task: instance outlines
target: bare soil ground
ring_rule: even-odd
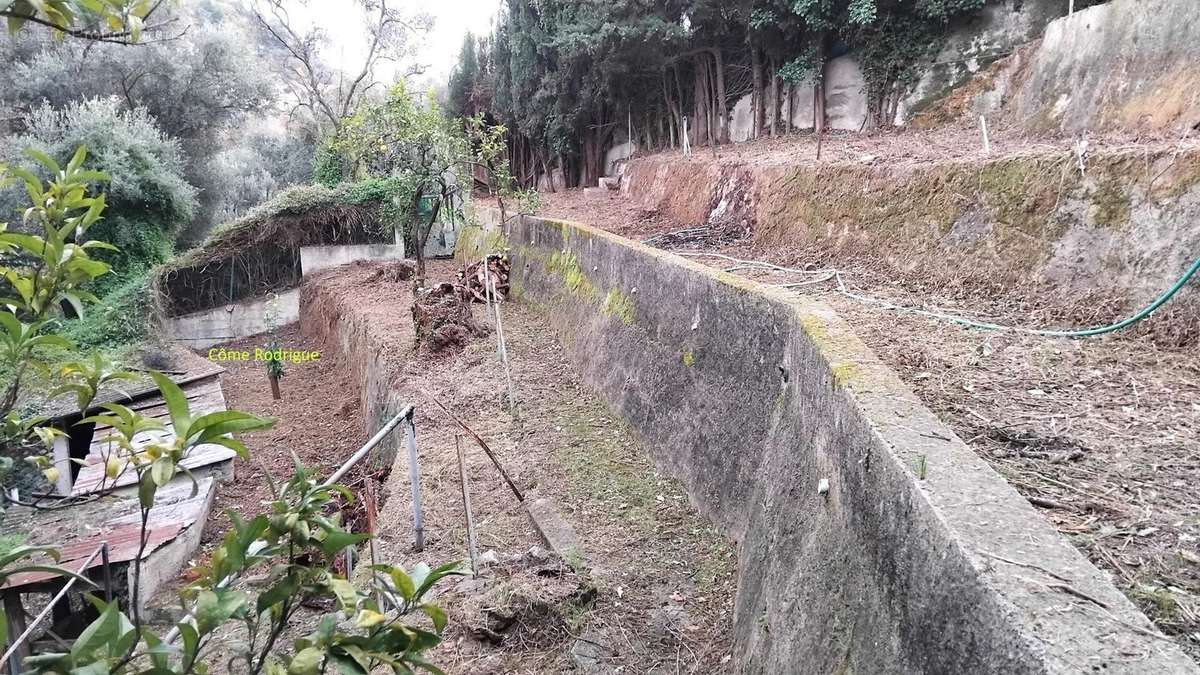
[[[1080,341],[966,329],[950,322],[887,309],[848,298],[830,281],[806,286],[801,290],[829,302],[926,403],[1098,566],[1112,574],[1119,587],[1167,634],[1200,660],[1200,351],[1159,346],[1142,331]],[[889,279],[873,268],[869,257],[840,260],[818,251],[756,246],[748,239],[708,251],[805,270],[838,268],[852,291],[907,307],[941,310],[999,323],[1038,327],[1062,327],[1080,319],[1077,313],[1066,317],[1055,303],[1031,304],[1027,298],[936,287],[916,279]],[[545,196],[543,214],[576,219],[635,239],[681,227],[613,196],[572,191]],[[745,267],[716,257],[696,259],[777,285],[820,278]],[[1149,321],[1172,321],[1165,311]]]
[[[988,158],[1035,156],[1074,151],[1077,140],[1085,141],[1084,152],[1114,152],[1133,149],[1149,152],[1165,149],[1194,148],[1200,142],[1194,139],[1107,132],[1102,136],[1090,135],[1080,138],[1048,134],[1035,136],[1022,129],[1010,127],[988,127],[989,148],[985,154],[982,131],[977,123],[956,123],[931,129],[902,128],[882,129],[869,132],[828,131],[822,139],[819,159],[816,136],[809,130],[759,139],[749,143],[724,144],[715,150],[708,146],[693,148],[691,157],[685,157],[680,150],[660,152],[654,156],[678,162],[710,163],[715,159],[723,162],[769,166],[801,167],[860,162],[869,164],[886,161],[888,167],[915,166],[934,161],[975,161]]]
[[[378,354],[398,365],[401,396],[415,404],[425,537],[424,551],[413,552],[412,507],[406,455],[401,451],[387,485],[377,541],[380,560],[411,567],[421,560],[432,565],[467,558],[467,543],[456,444],[465,451],[481,563],[479,578],[449,579],[434,600],[451,614],[444,642],[429,659],[449,673],[625,672],[636,673],[718,672],[730,658],[735,549],[694,512],[679,484],[659,473],[622,423],[585,389],[563,358],[557,339],[545,322],[528,308],[504,304],[502,316],[518,403],[516,416],[509,414],[503,367],[497,356],[494,334],[471,341],[459,354],[433,355],[413,349],[408,283],[367,282],[376,270],[366,265],[347,268],[330,282],[348,308],[393,327]],[[268,495],[261,471],[290,476],[290,448],[311,465],[332,469],[364,441],[354,362],[338,356],[338,345],[315,342],[291,326],[281,331],[280,346],[323,351],[319,364],[292,367],[284,379],[284,401],[272,401],[262,364],[231,364],[224,383],[230,407],[278,417],[275,429],[246,437],[251,453],[266,466],[240,465],[237,484],[221,486],[217,508],[254,512]],[[489,443],[521,491],[550,498],[578,535],[584,552],[577,559],[563,560],[548,552],[524,510],[482,451],[435,406],[436,398]],[[431,282],[449,280],[458,268],[441,260],[430,265]],[[210,545],[228,525],[223,515],[210,520],[205,536]],[[304,615],[287,640],[303,635],[321,616],[316,612]],[[495,327],[482,305],[474,307],[479,323]],[[219,671],[227,655],[219,654],[213,664]],[[244,341],[251,348],[262,340]]]
[[[247,518],[262,512],[272,499],[266,472],[275,480],[283,483],[293,475],[293,451],[305,465],[319,470],[318,475],[328,475],[367,440],[363,425],[356,384],[352,381],[336,346],[323,345],[302,334],[296,324],[279,329],[278,342],[282,349],[320,351],[323,357],[317,362],[285,365],[285,375],[280,381],[282,400],[273,400],[264,362],[222,362],[227,371],[222,380],[228,408],[277,419],[276,425],[268,430],[246,434],[242,438],[250,451],[252,461],[235,460],[236,480],[221,485],[203,536],[205,551],[218,543],[229,527],[228,511],[232,509]],[[247,338],[223,347],[248,350],[266,346],[267,338]]]
[[[679,485],[658,472],[624,426],[581,384],[561,354],[557,339],[541,318],[522,305],[505,304],[501,311],[518,403],[516,418],[509,414],[503,367],[496,355],[495,335],[472,342],[461,354],[443,359],[419,358],[406,362],[400,391],[417,403],[426,540],[425,553],[412,554],[411,499],[403,457],[392,474],[380,541],[383,557],[408,563],[463,558],[467,545],[455,443],[461,440],[466,454],[479,552],[496,560],[483,568],[481,578],[453,584],[439,601],[451,608],[451,628],[434,661],[452,673],[627,672],[712,672],[729,656],[735,550],[694,513]],[[521,491],[551,498],[581,539],[584,559],[563,561],[546,556],[525,512],[480,448],[431,403],[436,398],[489,443]],[[475,308],[480,321],[491,323],[482,305]]]

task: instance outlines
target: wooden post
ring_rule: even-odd
[[[414,549],[417,553],[423,551],[423,529],[420,484],[420,476],[413,418],[414,412],[410,412],[409,416],[405,419],[406,425],[405,431],[409,460],[409,474],[412,493],[415,541]]]
[[[990,155],[991,150],[988,130],[985,116],[980,115],[980,122],[983,140],[983,147],[985,155]]]
[[[20,591],[16,589],[7,589],[3,595],[3,605],[6,616],[10,647],[24,633],[27,627],[26,616],[21,597]],[[14,675],[20,672],[19,666],[30,654],[29,642],[22,643],[9,660],[7,672]]]
[[[378,582],[379,573],[373,569],[378,563],[377,543],[375,538],[377,509],[373,480],[369,476],[364,485],[364,505],[366,510],[367,532],[371,537],[368,541],[370,561],[372,568],[372,578],[376,580],[375,587],[376,602],[382,609],[383,605],[381,586]]]
[[[279,379],[276,375],[268,373],[268,376],[272,394],[274,400],[281,400],[281,394],[279,384]]]
[[[474,524],[470,498],[469,483],[461,440],[461,435],[456,434],[456,447],[460,477],[468,540],[468,553],[473,575],[478,575],[477,563],[477,551]]]
[[[53,442],[53,465],[59,472],[56,488],[59,495],[70,495],[73,487],[71,458],[70,453],[70,437],[56,437]]]
[[[488,299],[495,319],[498,344],[498,351],[504,370],[508,394],[510,415],[517,416],[517,408],[513,383],[508,359],[499,303],[495,298],[494,288],[491,274],[487,264],[487,256],[483,260],[485,295]]]

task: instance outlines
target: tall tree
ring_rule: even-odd
[[[343,119],[352,115],[365,95],[380,84],[378,69],[384,62],[395,62],[402,67],[397,79],[422,72],[424,66],[415,60],[423,39],[432,26],[432,19],[425,13],[409,13],[383,0],[356,0],[364,15],[364,37],[367,49],[360,66],[350,72],[341,72],[322,61],[321,52],[327,41],[326,33],[319,27],[304,28],[294,21],[287,9],[288,0],[254,0],[251,6],[257,22],[269,40],[286,54],[285,64],[280,70],[286,90],[294,100],[295,109],[305,110],[310,114],[322,135],[339,127]]]

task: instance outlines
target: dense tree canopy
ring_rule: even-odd
[[[754,135],[776,133],[788,125],[781,110],[803,87],[814,97],[818,130],[824,125],[823,82],[826,63],[835,56],[852,50],[863,67],[873,125],[891,124],[900,94],[911,85],[944,34],[949,20],[978,11],[986,0],[646,0],[507,0],[492,35],[485,39],[467,38],[449,85],[449,110],[465,115],[482,112],[514,131],[510,153],[516,176],[526,182],[558,165],[570,184],[594,182],[602,170],[603,153],[622,129],[645,148],[679,144],[686,123],[692,145],[728,142],[730,106],[745,94],[753,94]]]

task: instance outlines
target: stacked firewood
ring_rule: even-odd
[[[475,302],[482,303],[487,302],[487,286],[490,282],[493,301],[504,301],[508,295],[509,287],[510,263],[505,255],[494,254],[467,267],[462,274],[462,285],[466,294]]]

